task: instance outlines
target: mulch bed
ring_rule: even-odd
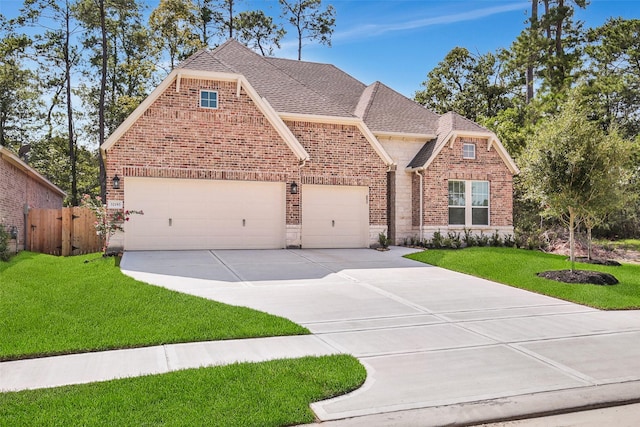
[[[586,263],[599,265],[614,266],[620,266],[622,265],[618,262],[614,260],[606,259],[596,259],[592,258],[590,259],[586,257],[577,257],[575,258],[576,262]]]
[[[548,271],[539,273],[536,275],[548,279],[568,283],[588,284],[601,285],[605,286],[619,284],[618,280],[612,275],[608,273],[594,271],[580,270],[558,270],[556,271]]]

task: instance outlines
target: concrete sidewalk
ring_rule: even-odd
[[[183,369],[232,364],[238,362],[260,362],[277,359],[336,354],[337,351],[313,335],[306,335],[206,342],[175,344],[141,348],[67,355],[25,360],[12,361],[0,363],[0,392],[53,387],[102,381],[153,374],[160,374]]]

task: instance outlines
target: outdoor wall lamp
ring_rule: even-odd
[[[117,174],[113,177],[112,184],[113,182],[113,189],[119,189],[120,187],[120,179]]]
[[[291,183],[290,190],[291,194],[298,194],[298,185],[295,181]]]

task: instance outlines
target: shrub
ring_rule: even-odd
[[[437,248],[435,249],[444,247],[444,238],[441,232],[439,230],[435,232],[434,232],[432,237],[431,242],[432,247]]]
[[[504,237],[503,243],[505,247],[509,247],[512,248],[517,247],[516,242],[514,238],[511,234],[509,234]]]
[[[476,239],[477,245],[481,247],[488,246],[489,242],[489,236],[486,235],[481,231],[479,236]]]
[[[387,236],[385,232],[380,232],[378,236],[378,241],[381,247],[385,249],[388,248],[389,244],[390,244],[390,240]]]
[[[10,257],[9,245],[10,235],[6,228],[4,224],[0,223],[0,261],[8,261]]]
[[[471,230],[465,228],[464,231],[464,235],[463,240],[465,244],[466,247],[471,247],[476,245],[476,237],[473,235]]]
[[[447,247],[449,247],[453,249],[458,249],[462,247],[462,242],[460,234],[455,232],[449,231],[447,235],[447,239],[448,243]]]
[[[114,211],[111,215],[107,210],[107,206],[102,204],[101,198],[97,196],[94,198],[86,194],[82,197],[81,206],[88,208],[95,214],[97,220],[94,225],[97,233],[103,240],[103,254],[107,255],[107,250],[109,246],[110,238],[118,231],[124,232],[123,223],[129,220],[130,216],[135,214],[144,215],[142,210],[137,211],[131,210],[124,211],[120,210]]]
[[[498,247],[503,245],[503,241],[498,230],[496,230],[492,235],[490,241],[491,246]]]

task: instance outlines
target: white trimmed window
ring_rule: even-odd
[[[476,157],[476,145],[472,143],[463,143],[463,159],[475,159]]]
[[[489,226],[489,181],[473,181],[451,180],[448,183],[449,225],[480,226]]]
[[[218,109],[218,92],[216,91],[200,90],[200,107],[205,108]]]

